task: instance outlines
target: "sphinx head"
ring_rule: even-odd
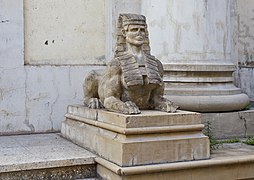
[[[116,56],[120,53],[127,51],[126,44],[127,43],[137,46],[142,46],[143,51],[149,54],[150,54],[150,50],[149,43],[147,27],[146,20],[145,16],[136,14],[120,14],[119,16],[117,28],[117,41],[115,55]]]

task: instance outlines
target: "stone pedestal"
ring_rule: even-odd
[[[204,136],[201,132],[204,126],[201,122],[201,115],[198,113],[183,111],[179,111],[176,113],[167,113],[156,111],[143,111],[138,115],[127,115],[101,110],[97,110],[89,109],[85,107],[76,105],[78,106],[69,106],[65,121],[63,122],[61,132],[64,137],[81,146],[95,153],[107,162],[119,167],[137,167],[150,164],[158,165],[164,163],[169,163],[183,161],[190,161],[195,160],[208,159],[210,156],[209,142],[208,137]]]
[[[231,62],[223,61],[194,61],[182,61],[172,62],[164,65],[164,69],[165,73],[164,77],[165,85],[165,91],[166,97],[176,103],[181,109],[202,112],[220,112],[240,110],[245,108],[249,103],[249,99],[247,95],[242,93],[240,89],[235,86],[234,87],[232,74],[235,70],[235,66]]]

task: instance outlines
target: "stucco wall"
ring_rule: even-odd
[[[251,68],[241,67],[239,65],[238,70],[238,77],[237,75],[238,84],[242,91],[247,94],[252,102],[253,104],[254,100],[254,68]]]
[[[152,51],[154,55],[166,63],[171,61],[178,60],[229,60],[230,58],[231,37],[230,26],[230,0],[160,0],[160,3],[156,0],[142,0],[142,13],[147,16],[151,40]]]
[[[165,0],[160,0],[159,4],[157,0],[142,0],[141,12],[147,16],[150,35],[151,48],[153,54],[164,63],[174,62],[202,61],[211,61],[215,60],[222,61],[230,61],[235,64],[238,68],[235,74],[235,84],[253,100],[254,98],[254,82],[253,78],[254,74],[254,25],[253,21],[254,17],[254,0]]]
[[[127,12],[140,13],[140,7],[139,0],[129,2],[123,1],[100,0],[96,1],[83,0],[78,2],[61,0],[53,1],[34,0],[29,1],[23,9],[23,0],[1,0],[0,3],[0,135],[4,134],[59,131],[61,127],[61,123],[64,119],[64,115],[69,104],[83,104],[82,82],[85,75],[92,69],[102,69],[106,67],[102,66],[93,66],[85,64],[103,64],[111,58],[114,47],[114,28],[112,24],[117,18],[119,12]],[[74,12],[78,14],[72,14],[70,7],[62,7],[61,3],[71,3],[73,8],[80,5]],[[95,7],[90,7],[85,12],[81,3],[88,3]],[[79,24],[84,33],[78,32],[74,30]],[[25,63],[33,65],[24,65],[25,61],[24,56],[28,57]],[[61,8],[67,11],[67,13],[61,12]],[[44,43],[48,39],[48,46]],[[66,19],[68,22],[60,22]],[[61,16],[56,20],[57,15]],[[89,32],[85,31],[87,27]],[[88,24],[84,25],[83,22]]]
[[[25,30],[25,60],[26,64],[31,64],[35,65],[42,64],[54,64],[58,65],[71,64],[105,64],[105,56],[106,52],[105,43],[105,0],[95,0],[91,1],[87,0],[75,0],[75,4],[72,0],[42,0],[30,0],[24,2]]]
[[[36,60],[37,64],[33,65],[24,65],[25,61],[24,57],[25,31],[24,19],[23,0],[0,0],[0,134],[58,131],[64,118],[68,104],[81,104],[83,96],[82,89],[82,81],[85,74],[92,69],[101,69],[105,66],[71,65],[67,64],[76,64],[80,57],[86,57],[86,51],[79,51],[78,55],[68,56],[67,52],[63,52],[64,57],[60,56],[61,47],[55,50],[60,53],[54,54],[54,51],[50,50],[47,56],[52,55],[50,63],[45,63],[44,55],[45,49],[54,46],[57,42],[52,43],[54,33],[58,33],[62,28],[54,29],[55,31],[49,32],[42,38],[41,53],[35,42],[41,37],[35,36],[29,40],[36,40],[33,45],[36,50],[32,52]],[[120,12],[128,12],[137,13],[141,12],[146,15],[149,28],[152,52],[157,57],[165,62],[185,59],[190,60],[194,59],[197,60],[230,59],[231,43],[230,37],[231,37],[229,17],[230,12],[229,7],[232,1],[228,0],[204,0],[200,1],[196,0],[160,0],[160,4],[155,0],[133,0],[129,1],[119,0],[104,0],[104,15],[100,15],[105,17],[105,23],[100,32],[101,32],[100,41],[102,43],[100,47],[104,46],[105,56],[104,61],[99,61],[104,63],[110,59],[114,48],[115,28],[115,21]],[[241,78],[240,85],[249,95],[253,93],[253,85],[251,84],[253,77],[253,69],[245,69],[237,76]],[[92,58],[84,58],[85,63],[90,64],[95,59],[102,54],[101,51]],[[46,47],[44,43],[47,38],[49,41]],[[67,62],[68,58],[75,61]],[[51,63],[51,65],[39,65]],[[55,23],[52,19],[50,23]],[[254,5],[251,0],[249,3]],[[38,30],[43,31],[40,27]]]
[[[23,4],[22,0],[1,0],[0,3],[0,83],[0,134],[13,133],[36,132],[54,131],[59,130],[68,104],[77,104],[82,103],[82,81],[85,74],[91,69],[103,67],[83,66],[24,66],[24,29],[23,8]]]
[[[254,67],[254,1],[250,0],[238,0],[238,51],[239,65],[244,66]]]
[[[236,74],[236,79],[237,83],[246,94],[254,101],[254,1],[250,0],[238,0],[237,3],[237,20],[238,38],[236,51],[238,52],[237,56],[238,64],[238,70]]]

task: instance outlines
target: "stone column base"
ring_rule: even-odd
[[[236,111],[244,109],[249,103],[249,97],[245,94],[241,93],[241,89],[236,87],[233,83],[233,79],[232,74],[235,70],[235,67],[232,62],[220,60],[202,61],[203,60],[196,61],[192,60],[186,61],[177,60],[179,61],[173,61],[167,64],[164,64],[164,73],[165,91],[166,97],[172,101],[177,105],[183,110],[186,110],[198,112],[217,112]]]
[[[203,95],[195,96],[181,96],[171,95],[165,96],[169,99],[177,104],[182,110],[186,110],[202,112],[224,112],[231,111],[240,110],[247,106],[249,102],[249,98],[246,94],[240,93],[242,94],[226,95],[213,95],[207,96]]]

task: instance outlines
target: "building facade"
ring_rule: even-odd
[[[85,0],[31,0],[27,1],[19,0],[0,0],[0,112],[0,134],[34,133],[39,132],[54,132],[60,130],[68,104],[82,104],[83,99],[82,82],[85,75],[92,69],[103,69],[113,55],[115,40],[115,25],[119,13],[140,13],[146,16],[150,33],[151,51],[166,66],[192,63],[198,65],[217,64],[216,68],[228,63],[236,68],[233,76],[230,68],[227,73],[217,77],[223,80],[234,76],[234,84],[252,100],[254,99],[254,36],[254,27],[253,23],[254,13],[254,2],[250,0],[138,0],[127,1],[121,0],[97,0],[93,1]],[[172,73],[168,75],[178,80],[182,78],[184,82],[191,83],[185,78],[197,75],[196,79],[200,80],[200,73],[194,72],[190,73],[182,73],[181,77]],[[170,93],[175,92],[171,88]],[[210,76],[205,78],[210,80]]]

